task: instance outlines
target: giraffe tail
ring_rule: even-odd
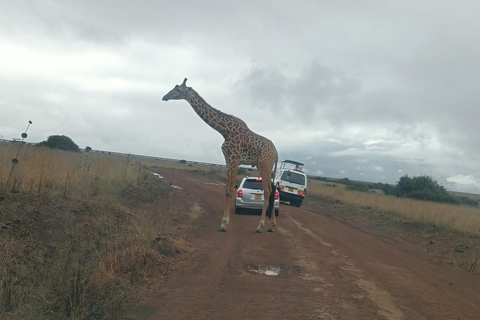
[[[276,188],[275,184],[272,181],[271,187],[272,185],[272,190],[268,200],[267,217],[268,215],[271,219],[273,213],[274,207],[275,196]]]

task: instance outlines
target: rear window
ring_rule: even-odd
[[[259,181],[258,181],[255,179],[249,179],[245,180],[245,181],[243,185],[243,189],[244,188],[252,189],[263,190],[263,185],[261,180]]]
[[[297,184],[301,185],[305,185],[305,176],[301,174],[299,174],[295,172],[289,171],[284,171],[282,175],[281,180],[286,181]]]

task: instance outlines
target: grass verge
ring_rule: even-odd
[[[334,187],[313,182],[309,184],[309,193],[305,202],[306,206],[319,213],[326,214],[360,229],[395,242],[400,245],[405,244],[414,245],[422,254],[426,253],[434,261],[470,272],[480,274],[480,209],[476,208],[420,201],[393,197],[371,192],[370,193],[351,191],[341,187]]]
[[[6,192],[0,196],[0,319],[119,319],[123,313],[123,308],[145,290],[161,282],[166,273],[175,268],[176,262],[190,247],[184,234],[176,228],[176,220],[187,212],[173,194],[172,188],[164,184],[138,163],[127,157],[70,153],[26,146],[19,156],[19,162]],[[0,168],[8,167],[9,149],[0,147]],[[5,183],[8,170],[0,170],[0,183]]]

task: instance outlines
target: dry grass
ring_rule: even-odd
[[[354,206],[372,208],[384,212],[395,214],[412,221],[431,224],[477,235],[480,235],[480,208],[477,208],[421,201],[384,195],[372,192],[368,193],[364,192],[349,191],[340,185],[336,187],[312,179],[309,183],[309,195],[314,196],[318,196],[350,205]]]
[[[183,234],[177,234],[176,220],[188,212],[174,195],[171,187],[165,185],[133,157],[94,153],[72,153],[24,145],[18,157],[19,163],[15,166],[8,185],[7,181],[12,168],[11,159],[16,155],[18,144],[0,143],[0,255],[0,319],[116,319],[121,317],[123,306],[145,287],[153,285],[174,267],[176,255],[190,248]]]
[[[0,143],[0,185],[4,191],[23,192],[52,195],[74,196],[78,198],[84,198],[92,196],[118,194],[120,185],[127,183],[134,183],[139,177],[139,167],[133,162],[131,157],[125,156],[121,157],[98,153],[78,153],[53,150],[26,145],[22,148],[18,157],[19,162],[14,169],[8,185],[6,184],[12,168],[11,159],[15,157],[18,149],[18,143]]]

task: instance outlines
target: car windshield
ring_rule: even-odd
[[[301,174],[299,174],[295,172],[289,171],[284,171],[282,175],[281,180],[287,181],[293,183],[301,185],[305,185],[305,176]]]
[[[261,180],[252,179],[248,179],[244,181],[243,188],[253,189],[262,190],[263,190],[263,185]]]

